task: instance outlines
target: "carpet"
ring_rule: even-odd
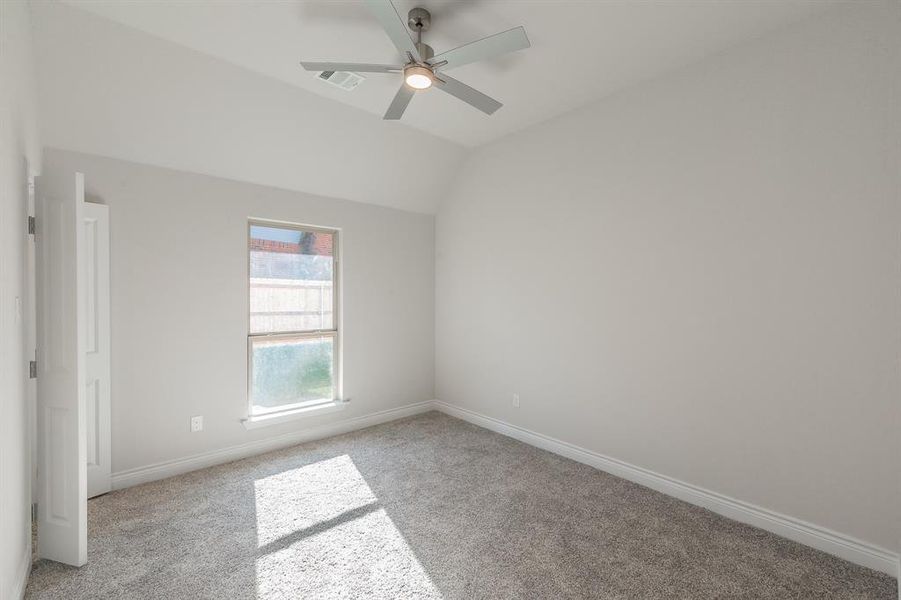
[[[788,598],[897,599],[895,579],[723,517],[627,481],[436,412],[425,414],[115,492],[90,500],[88,564],[78,569],[47,561],[36,561],[26,592],[26,598],[220,599],[343,598],[597,598],[601,599],[702,598]]]

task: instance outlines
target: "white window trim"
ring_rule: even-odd
[[[242,423],[245,429],[251,430],[259,428],[293,421],[309,417],[337,412],[344,409],[350,400],[333,400],[285,411],[277,412],[255,416],[250,416],[246,419],[242,419]]]
[[[247,271],[246,276],[247,294],[247,371],[246,418],[242,419],[242,423],[246,429],[254,429],[312,416],[316,416],[342,410],[350,400],[343,398],[343,385],[342,322],[340,294],[341,285],[340,254],[341,237],[338,229],[263,219],[249,218],[247,222]],[[325,232],[333,235],[333,257],[334,263],[332,301],[332,319],[333,329],[324,330],[290,331],[271,333],[251,333],[250,320],[250,250],[251,226],[259,226],[291,229],[307,232]],[[257,414],[253,413],[252,388],[252,342],[254,338],[261,339],[283,337],[319,337],[324,335],[334,337],[333,369],[335,398],[309,402],[279,410]]]

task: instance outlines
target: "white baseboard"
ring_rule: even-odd
[[[857,564],[898,577],[901,573],[901,559],[898,554],[822,527],[784,515],[704,489],[544,435],[464,408],[437,400],[433,403],[438,410],[471,423],[645,486],[743,523],[749,524]]]
[[[313,440],[349,432],[436,409],[450,415],[523,442],[596,468],[712,511],[737,521],[752,525],[860,565],[898,577],[901,572],[901,557],[895,553],[828,529],[683,482],[521,427],[457,406],[437,400],[421,402],[340,421],[171,461],[164,462],[112,474],[112,489],[120,489],[259,454]],[[22,571],[19,594],[11,597],[21,598],[31,563],[29,551]],[[899,580],[899,597],[901,597],[901,580]]]
[[[433,401],[424,401],[397,408],[385,410],[367,415],[342,420],[273,437],[228,447],[187,457],[114,473],[112,477],[112,489],[116,490],[236,460],[309,441],[337,435],[425,412],[435,409]]]
[[[16,570],[11,586],[9,598],[15,600],[21,600],[24,596],[31,569],[32,559],[32,550],[30,538],[30,527],[29,530],[29,540],[25,548],[18,567]]]

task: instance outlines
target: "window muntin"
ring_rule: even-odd
[[[337,231],[314,227],[251,221],[248,230],[249,280],[248,391],[251,416],[266,415],[333,401],[339,396],[337,305]]]

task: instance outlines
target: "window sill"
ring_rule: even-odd
[[[344,409],[350,401],[340,401],[329,402],[306,407],[299,408],[288,411],[265,415],[253,416],[242,420],[242,423],[246,429],[250,430],[268,426],[275,425],[300,419],[339,411]]]

